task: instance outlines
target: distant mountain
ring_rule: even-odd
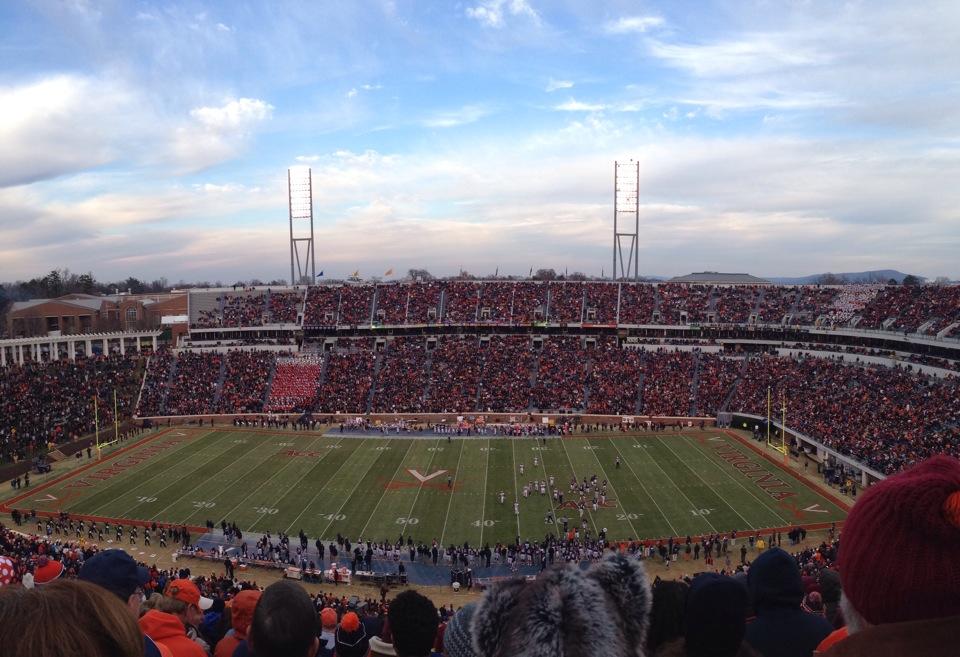
[[[801,277],[766,277],[773,282],[783,284],[816,284],[828,276],[832,276],[846,283],[885,283],[893,278],[899,285],[908,274],[895,270],[874,270],[873,271],[821,274],[812,275]],[[922,281],[927,279],[917,276]]]

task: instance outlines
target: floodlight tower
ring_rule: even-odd
[[[310,167],[294,167],[288,169],[288,193],[291,265],[291,285],[315,282],[315,268],[312,187],[312,172]]]
[[[613,241],[613,280],[621,279],[639,281],[639,162],[630,161],[628,162],[615,162],[614,230]],[[626,245],[626,259],[623,258]]]

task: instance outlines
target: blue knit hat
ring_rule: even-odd
[[[475,657],[471,627],[474,612],[476,608],[476,603],[470,603],[462,608],[448,621],[443,638],[443,649],[445,657]]]

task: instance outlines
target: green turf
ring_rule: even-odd
[[[378,540],[410,535],[416,540],[476,544],[539,537],[556,528],[544,523],[547,512],[571,518],[571,527],[580,525],[578,511],[558,509],[550,495],[519,496],[524,483],[553,477],[568,501],[570,476],[607,479],[609,506],[585,512],[592,529],[606,528],[611,539],[650,538],[777,527],[841,520],[843,510],[737,440],[717,431],[579,437],[564,439],[453,438],[352,437],[338,434],[173,428],[141,442],[88,469],[80,471],[16,503],[16,507],[105,517],[197,525],[226,518],[247,531],[305,531],[310,537],[367,537]],[[750,478],[721,457],[716,450],[738,450],[760,470]],[[766,473],[784,483],[774,490],[793,494],[780,502],[758,485],[756,478]],[[410,473],[411,469],[425,476],[445,471],[422,484]],[[521,498],[520,515],[513,514],[513,499]],[[500,490],[506,494],[505,504],[497,500]]]

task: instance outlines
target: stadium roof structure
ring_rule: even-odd
[[[710,284],[727,285],[772,285],[771,281],[748,274],[744,273],[697,272],[682,276],[674,277],[668,281],[674,283]]]

